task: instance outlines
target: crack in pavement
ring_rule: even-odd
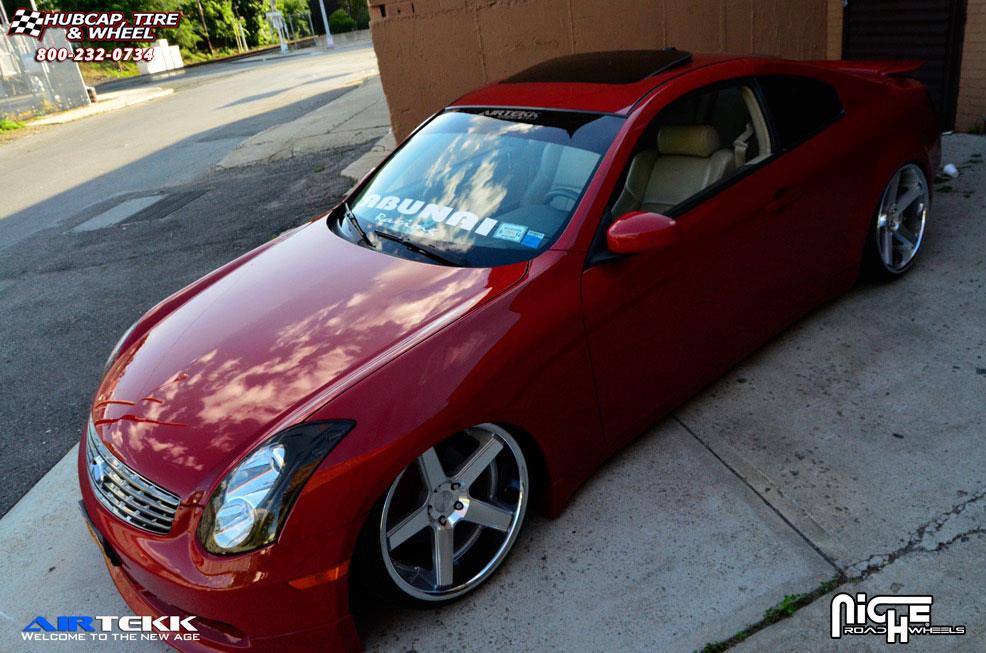
[[[986,489],[970,494],[960,490],[963,500],[920,525],[908,538],[906,544],[888,553],[876,554],[843,568],[816,542],[796,524],[797,517],[792,515],[789,519],[782,506],[776,506],[771,499],[759,491],[748,479],[693,430],[675,413],[671,417],[715,457],[729,471],[737,477],[810,546],[834,567],[837,573],[831,580],[797,598],[797,609],[805,607],[845,583],[855,585],[878,573],[896,561],[914,553],[933,553],[943,551],[958,542],[965,542],[975,535],[986,535]],[[728,639],[706,646],[705,651],[724,651],[773,624],[778,619],[770,619],[766,613],[765,618]]]
[[[986,490],[970,494],[962,491],[958,494],[967,497],[951,508],[939,514],[918,527],[908,538],[904,545],[892,551],[873,555],[846,566],[841,566],[837,560],[842,557],[835,552],[824,550],[831,546],[831,542],[817,542],[803,529],[798,526],[799,518],[806,517],[811,520],[811,514],[791,515],[785,514],[796,505],[775,505],[775,499],[782,496],[780,489],[776,487],[777,497],[769,497],[758,489],[746,476],[692,429],[675,413],[671,417],[753,492],[813,549],[828,562],[845,581],[855,583],[866,579],[901,558],[911,553],[934,552],[945,550],[956,542],[965,541],[971,536],[986,533]]]
[[[918,527],[909,538],[906,544],[888,553],[874,555],[866,559],[849,566],[845,572],[848,578],[854,581],[865,579],[901,558],[912,553],[942,551],[958,541],[963,541],[973,534],[986,534],[986,502],[981,502],[986,496],[986,490],[972,495],[949,510],[945,511]]]
[[[721,464],[738,479],[791,529],[819,556],[824,560],[839,574],[843,573],[834,559],[828,554],[786,515],[784,511],[777,506],[754,486],[747,478],[708,443],[686,424],[677,413],[672,413],[671,417]]]

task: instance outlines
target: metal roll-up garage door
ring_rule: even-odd
[[[965,0],[848,0],[844,5],[843,59],[918,59],[926,62],[923,67],[912,75],[928,86],[943,129],[949,130],[954,128],[965,17]]]

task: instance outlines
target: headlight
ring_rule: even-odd
[[[134,330],[137,325],[139,321],[134,322],[124,333],[119,339],[110,353],[105,363],[103,372],[105,373],[117,358],[121,350],[123,343],[127,340]]]
[[[198,530],[198,537],[208,551],[219,554],[240,553],[272,543],[277,537],[290,509],[305,483],[318,465],[355,424],[351,421],[332,421],[301,424],[277,435],[254,450],[230,472],[218,487],[204,511]]]

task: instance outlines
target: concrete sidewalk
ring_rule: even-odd
[[[909,275],[889,285],[864,284],[800,322],[611,461],[589,481],[559,520],[532,519],[513,554],[494,579],[476,595],[437,611],[388,610],[359,619],[368,649],[381,651],[522,649],[689,651],[732,637],[752,624],[758,628],[738,651],[884,650],[883,639],[869,635],[836,641],[828,638],[828,596],[823,595],[789,619],[764,627],[762,615],[786,596],[811,593],[836,575],[843,580],[837,591],[934,595],[933,623],[967,625],[965,637],[914,637],[909,650],[982,650],[986,644],[986,574],[981,563],[986,552],[986,411],[986,287],[982,243],[986,241],[986,138],[953,135],[945,140],[945,160],[959,164],[963,176],[938,188],[923,258]],[[21,642],[19,631],[36,615],[130,613],[117,596],[76,509],[75,449],[0,520],[0,624],[0,651],[33,651],[49,644]],[[292,157],[308,150],[384,137],[378,82],[372,79],[327,107],[257,135],[222,163],[231,168]],[[126,643],[126,650],[160,650],[160,645]],[[62,649],[85,650],[74,642]]]
[[[4,579],[0,593],[0,652],[43,650],[50,642],[22,642],[20,631],[39,614],[51,619],[61,615],[124,615],[132,614],[110,581],[101,553],[86,530],[78,505],[80,498],[76,469],[77,445],[26,495],[0,521],[0,578]],[[107,643],[64,642],[58,645],[82,652],[105,650]],[[162,644],[140,642],[141,651],[173,650]],[[116,643],[116,648],[122,651],[137,643]]]
[[[66,123],[96,115],[152,101],[172,94],[174,90],[169,88],[153,87],[142,87],[132,89],[102,93],[97,96],[97,102],[46,116],[29,121],[28,126],[42,126]]]

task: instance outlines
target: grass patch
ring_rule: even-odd
[[[85,82],[88,86],[94,86],[109,80],[117,79],[135,76],[139,74],[136,62],[130,61],[104,61],[102,62],[85,62],[79,63],[79,68]]]
[[[777,604],[767,609],[759,622],[752,624],[728,639],[706,645],[699,653],[720,653],[747,639],[754,634],[771,625],[788,618],[794,614],[800,609],[808,605],[818,598],[830,592],[843,583],[845,578],[840,574],[824,582],[810,592],[802,594],[787,595]]]
[[[781,602],[765,611],[764,620],[768,623],[775,623],[792,615],[803,605],[799,603],[803,598],[803,595],[785,595]]]
[[[0,132],[7,131],[11,131],[25,127],[24,123],[23,123],[7,118],[0,118]]]
[[[186,65],[194,63],[198,63],[230,56],[234,54],[238,54],[238,51],[233,49],[216,49],[214,55],[210,55],[209,53],[195,52],[182,52],[183,61]]]

